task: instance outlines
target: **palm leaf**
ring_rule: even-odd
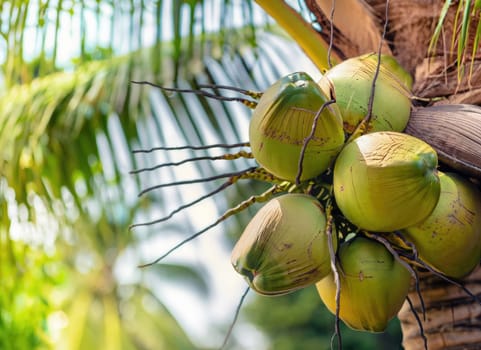
[[[242,130],[246,127],[248,110],[244,107],[207,100],[203,97],[183,95],[171,96],[154,89],[129,83],[133,80],[148,80],[165,85],[195,88],[201,83],[233,85],[260,90],[291,69],[275,57],[287,57],[291,50],[284,39],[276,39],[271,34],[260,35],[261,48],[254,51],[236,47],[253,34],[251,24],[246,29],[222,30],[224,54],[216,58],[211,57],[211,50],[222,42],[207,31],[193,39],[193,43],[157,42],[152,48],[142,49],[114,58],[107,57],[113,51],[112,47],[93,49],[83,42],[80,56],[75,63],[76,70],[59,70],[60,51],[50,57],[45,45],[41,44],[37,53],[40,58],[25,65],[27,60],[22,53],[12,54],[20,45],[9,51],[4,69],[8,88],[0,97],[0,170],[3,188],[15,192],[15,202],[30,209],[30,218],[35,217],[35,208],[30,204],[32,196],[43,198],[45,205],[74,232],[75,246],[58,242],[73,279],[83,280],[74,270],[76,262],[84,258],[78,247],[88,247],[99,269],[114,267],[118,257],[137,240],[146,240],[156,232],[155,228],[149,229],[149,237],[127,231],[127,225],[138,220],[150,220],[152,215],[157,215],[165,203],[164,193],[153,192],[140,198],[135,197],[141,189],[165,179],[173,179],[179,174],[175,170],[131,176],[128,171],[179,157],[170,153],[146,157],[135,156],[131,150],[162,145],[205,144],[216,142],[246,141]],[[74,312],[80,319],[71,318],[72,341],[78,338],[77,346],[85,346],[84,337],[95,340],[95,334],[86,321],[93,315]],[[194,176],[200,177],[218,172],[218,168],[209,162],[200,162],[193,167]],[[91,284],[75,290],[80,295],[90,295],[79,308],[86,311],[93,302],[92,295],[95,291]],[[17,12],[13,11],[8,19],[2,14],[2,21],[10,23],[13,34],[22,32],[15,27],[13,18],[28,12],[25,2]],[[185,269],[183,274],[202,290],[206,289],[197,273]],[[49,25],[60,31],[62,21],[42,25],[35,34],[44,39]],[[122,343],[135,345],[130,348],[138,348],[147,336],[133,335]],[[10,275],[24,259],[15,253],[9,261]],[[245,168],[245,161],[225,163],[220,167],[224,170]],[[245,198],[244,186],[225,194],[230,199],[239,195]],[[91,6],[81,1],[80,10],[86,18]],[[199,69],[191,71],[185,61],[200,63]],[[102,302],[109,309],[115,296],[109,295]],[[223,209],[231,204],[221,197],[216,203]],[[193,232],[193,225],[187,223],[182,226],[185,232]],[[202,191],[211,191],[218,184],[207,184]],[[174,61],[176,46],[181,48],[178,61]],[[4,252],[8,253],[8,246],[16,244],[6,239]],[[183,197],[178,189],[174,195],[179,203]],[[10,229],[9,221],[2,220],[3,229]],[[126,13],[123,9],[112,7],[114,13]],[[8,205],[2,200],[1,209],[5,213]],[[94,13],[100,13],[101,6],[94,5]],[[84,37],[90,30],[84,21]],[[174,139],[168,130],[175,130],[178,136]],[[154,328],[166,324],[166,320],[156,323]],[[179,230],[179,221],[170,224]],[[253,22],[253,15],[247,15],[248,20]],[[5,9],[8,5],[2,3],[0,8]],[[6,339],[12,336],[6,331]],[[245,7],[248,14],[253,10]],[[116,20],[110,19],[113,27]]]
[[[449,8],[451,5],[452,0],[446,0],[441,10],[437,24],[429,44],[428,50],[428,54],[434,54],[434,49],[436,46],[443,27],[443,24],[445,20],[448,13]]]
[[[475,28],[473,24],[479,16],[479,11],[480,5],[478,1],[473,2],[469,0],[459,2],[454,15],[454,19],[452,25],[453,34],[451,40],[450,55],[456,51],[456,59],[457,79],[459,84],[465,75],[466,61],[471,50],[471,56],[469,69],[468,82],[470,85],[477,49],[478,51],[479,38],[481,35],[480,23],[479,19]],[[429,44],[428,50],[428,54],[433,56],[441,33],[446,22],[450,7],[452,4],[452,0],[445,0],[442,8],[434,31]],[[474,29],[474,35],[469,33]]]
[[[164,56],[157,53],[164,52],[164,44],[170,41],[173,49],[169,56],[175,63],[173,72],[176,79],[180,67],[196,54],[195,49],[199,34],[205,39],[210,33],[220,31],[221,35],[217,37],[217,44],[222,45],[235,39],[237,34],[225,29],[234,26],[249,27],[242,41],[253,44],[256,40],[254,28],[256,19],[251,1],[238,4],[225,0],[220,3],[221,11],[216,11],[216,7],[212,1],[187,1],[127,2],[80,0],[71,2],[61,1],[20,1],[14,2],[1,0],[0,5],[0,20],[5,47],[8,47],[4,69],[6,86],[13,86],[19,83],[27,83],[38,77],[72,66],[72,58],[75,65],[112,56],[112,52],[116,54],[130,52],[149,46],[156,46],[157,50],[151,52],[154,72],[159,73]],[[230,16],[235,11],[242,11],[247,16]],[[205,47],[201,46],[200,51],[205,51]]]
[[[271,17],[275,19],[278,24],[295,40],[311,59],[316,66],[322,71],[327,70],[330,65],[330,57],[328,57],[328,45],[315,30],[310,23],[305,20],[299,13],[284,1],[276,2],[261,0],[256,0],[259,4]],[[339,61],[339,56],[335,58]]]
[[[0,99],[0,155],[4,166],[2,171],[9,185],[15,190],[18,202],[26,202],[29,191],[48,197],[60,197],[59,189],[65,187],[72,194],[80,209],[87,198],[104,192],[103,187],[129,181],[134,186],[131,192],[140,192],[140,178],[128,176],[128,172],[142,160],[132,156],[132,149],[138,145],[145,148],[144,137],[138,131],[146,121],[153,120],[156,125],[155,129],[148,128],[151,132],[158,130],[151,137],[157,145],[174,143],[165,137],[164,122],[165,109],[169,109],[172,121],[186,143],[202,145],[213,141],[206,139],[204,130],[209,129],[216,134],[220,143],[246,141],[239,132],[241,121],[246,115],[239,117],[233,114],[233,109],[228,105],[216,103],[216,113],[212,109],[214,104],[201,97],[179,94],[174,98],[145,87],[128,82],[152,77],[150,54],[140,51],[126,57],[89,63],[80,67],[74,72],[60,72],[36,79],[31,83],[14,87]],[[230,72],[229,65],[237,65],[238,58],[230,60],[225,58],[217,62],[209,60],[209,64],[201,74],[178,85],[195,89],[198,83],[219,83],[236,86],[240,76],[214,76],[222,72]],[[254,71],[269,63],[269,56],[249,62],[238,53],[236,57],[243,59],[247,70]],[[242,83],[257,88],[268,85],[268,80],[256,81],[243,79]],[[283,55],[279,47],[272,51],[263,50],[263,55]],[[210,164],[198,164],[201,172],[214,170]],[[82,183],[87,192],[80,195],[75,187]],[[123,165],[114,158],[119,156],[119,149],[123,150]],[[205,115],[199,112],[204,106],[209,106]],[[271,80],[280,73],[276,72],[266,78]],[[115,198],[111,201],[120,201],[124,198]],[[116,133],[108,130],[115,127]],[[104,201],[106,208],[110,203]],[[187,70],[183,74],[191,74]]]
[[[474,38],[473,46],[471,56],[470,68],[469,73],[469,77],[468,81],[471,82],[471,78],[473,73],[473,70],[476,54],[479,48],[479,44],[481,37],[481,1],[477,0],[474,5],[472,15],[473,19],[477,17],[478,22],[476,28],[476,32]]]
[[[466,53],[465,51],[468,44],[468,32],[471,22],[471,15],[470,17],[471,9],[471,0],[466,0],[464,6],[462,20],[461,25],[461,29],[458,40],[457,57],[458,80],[459,82],[464,74],[464,66],[463,64],[465,60]]]

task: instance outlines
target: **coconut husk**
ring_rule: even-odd
[[[463,104],[456,105],[443,105],[421,108],[413,111],[405,132],[422,139],[429,144],[437,151],[439,160],[452,168],[481,180],[481,107]]]
[[[382,17],[377,16],[369,4],[365,1],[351,0],[335,1],[334,17],[333,21],[334,37],[333,48],[344,59],[357,56],[365,53],[378,51],[381,40],[383,21]],[[326,42],[330,42],[330,22],[333,0],[306,0],[306,6],[313,12],[322,28],[321,34]],[[387,42],[383,42],[382,53],[393,55]],[[354,15],[345,15],[347,14],[356,14]]]

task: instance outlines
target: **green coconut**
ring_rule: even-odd
[[[422,222],[403,231],[404,236],[415,245],[420,259],[446,275],[455,278],[462,278],[469,274],[479,263],[481,259],[481,193],[471,182],[456,174],[450,173],[445,174],[440,173],[440,180],[441,192],[439,200],[434,210],[428,218]]]
[[[437,172],[437,156],[435,151],[425,142],[409,135],[395,132],[378,132],[364,135],[347,144],[336,160],[333,179],[334,195],[338,206],[345,217],[354,224],[365,230],[379,232],[388,232],[402,229],[416,224],[426,219],[433,210],[439,198],[440,190],[439,178]]]
[[[404,266],[395,259],[383,245],[375,241],[362,237],[356,237],[340,245],[338,254],[339,258],[337,266],[340,284],[340,303],[339,318],[350,327],[356,330],[375,332],[380,332],[384,331],[389,322],[399,311],[408,293],[410,285],[410,273]],[[328,276],[315,284],[322,301],[334,315],[336,311],[336,285],[333,271]]]
[[[324,91],[330,91],[333,87],[337,105],[341,112],[346,132],[352,133],[367,114],[373,79],[375,75],[378,57],[375,52],[346,60],[328,70],[320,80],[319,84]],[[400,132],[404,130],[409,120],[411,105],[411,97],[412,78],[393,57],[381,54],[381,62],[376,84],[370,125],[367,129],[368,132],[385,131],[396,131]]]
[[[236,271],[245,277],[252,289],[261,294],[268,295],[278,295],[288,293],[313,284],[328,274],[330,270],[330,259],[326,229],[326,217],[323,209],[317,199],[311,196],[303,194],[285,194],[271,200],[261,208],[248,224],[232,251],[231,260],[233,266]],[[333,238],[334,247],[337,244]]]
[[[413,79],[411,75],[404,69],[394,57],[386,54],[381,54],[381,65],[380,67],[383,71],[386,70],[388,75],[392,75],[394,80],[398,81],[403,87],[407,87],[410,94],[413,84]],[[369,57],[370,60],[376,64],[377,64],[377,53],[363,55]]]
[[[288,75],[277,81],[264,92],[257,106],[254,110],[250,123],[249,132],[250,147],[257,162],[268,171],[279,178],[291,181],[296,180],[301,150],[305,139],[310,135],[313,125],[314,118],[324,103],[330,100],[330,95],[324,93],[316,83],[306,73],[299,72]],[[328,168],[344,143],[344,135],[341,116],[336,104],[329,104],[322,112],[317,123],[313,139],[308,143],[303,160],[303,168],[301,180],[305,180],[318,176]]]

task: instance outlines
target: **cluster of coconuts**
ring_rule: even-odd
[[[275,176],[288,182],[316,183],[330,189],[330,201],[321,201],[298,185],[299,192],[286,193],[273,198],[259,210],[246,227],[232,251],[231,261],[236,271],[244,276],[251,288],[262,295],[281,295],[315,284],[322,300],[332,313],[336,311],[336,293],[339,292],[339,317],[353,329],[377,332],[383,331],[402,306],[411,284],[411,274],[404,262],[393,256],[386,246],[371,236],[378,235],[400,248],[413,249],[402,244],[413,243],[420,261],[438,272],[455,279],[467,276],[481,260],[481,193],[470,181],[458,175],[439,171],[437,153],[426,142],[402,132],[406,126],[411,112],[411,78],[392,57],[382,55],[375,87],[371,118],[358,137],[350,137],[369,112],[369,101],[378,63],[378,54],[369,54],[347,60],[327,71],[318,83],[304,73],[294,73],[280,79],[265,91],[253,113],[250,125],[249,135],[252,152],[259,165]],[[349,222],[352,230],[341,229],[339,217]],[[340,290],[338,291],[331,261],[335,262]],[[330,253],[334,249],[337,259],[332,260]],[[392,237],[405,237],[402,243]],[[300,160],[303,171],[299,175]]]

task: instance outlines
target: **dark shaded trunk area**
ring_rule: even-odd
[[[421,277],[420,287],[426,310],[426,319],[423,321],[420,299],[415,290],[411,291],[409,295],[414,307],[422,321],[424,334],[427,339],[429,350],[450,349],[448,350],[481,349],[481,304],[459,287],[445,281],[429,273]],[[403,334],[403,345],[406,350],[424,349],[424,343],[418,323],[407,301],[398,315],[401,322]],[[481,267],[479,267],[463,281],[463,285],[471,291],[477,298],[481,300]]]

